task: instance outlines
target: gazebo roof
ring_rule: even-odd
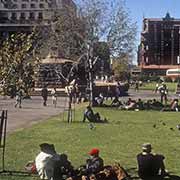
[[[44,64],[61,64],[68,63],[72,63],[75,62],[69,59],[62,58],[48,55],[45,59],[42,59],[41,63]]]

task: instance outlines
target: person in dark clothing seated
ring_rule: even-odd
[[[137,102],[136,103],[136,108],[140,110],[144,110],[144,106],[143,101],[139,98]]]
[[[116,96],[113,100],[110,105],[112,107],[119,107],[123,105],[121,101],[118,100],[120,99]]]
[[[138,173],[140,178],[144,180],[154,180],[159,179],[167,175],[167,172],[165,170],[165,166],[163,160],[166,158],[162,155],[154,154],[151,153],[152,148],[150,143],[146,143],[142,145],[142,153],[141,153],[137,155],[138,169]]]
[[[56,170],[55,168],[56,172],[60,171],[58,172],[62,175],[59,177],[63,177],[61,178],[65,179],[69,177],[76,176],[76,172],[75,172],[74,168],[71,163],[68,159],[68,156],[65,154],[60,154],[59,159],[59,161],[56,165]],[[57,178],[58,180],[58,175]]]
[[[154,98],[150,106],[152,108],[150,109],[156,110],[160,110],[165,106],[163,104],[155,99]]]
[[[100,113],[94,113],[91,107],[89,106],[87,106],[84,112],[84,114],[83,121],[84,123],[87,118],[89,122],[99,123],[103,123],[107,122],[106,117],[103,121],[101,118],[99,114]]]
[[[99,149],[95,148],[94,148],[89,152],[90,158],[86,160],[86,165],[84,166],[82,166],[81,172],[84,177],[81,178],[84,179],[88,179],[88,177],[92,176],[93,173],[94,175],[103,170],[104,166],[104,164],[103,160],[99,155]]]

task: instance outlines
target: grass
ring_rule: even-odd
[[[150,83],[144,83],[142,87],[139,88],[142,90],[149,90],[154,91],[156,86],[156,82],[152,82]],[[170,92],[175,92],[177,87],[177,83],[165,83],[167,86]]]
[[[179,141],[180,137],[180,132],[176,129],[176,125],[180,123],[179,114],[174,112],[158,112],[150,111],[134,112],[120,111],[115,109],[99,108],[95,109],[95,111],[99,111],[102,115],[107,117],[109,120],[109,124],[95,124],[96,129],[92,130],[89,129],[88,123],[81,123],[82,117],[82,112],[83,108],[76,111],[76,118],[74,123],[70,124],[62,121],[60,117],[54,117],[44,122],[35,125],[28,129],[22,129],[8,136],[7,140],[6,155],[6,169],[11,170],[24,170],[24,166],[28,161],[33,160],[39,152],[39,144],[44,142],[53,143],[59,153],[67,153],[69,158],[74,166],[77,167],[82,164],[84,164],[87,157],[87,153],[91,148],[96,147],[100,148],[102,156],[106,164],[111,164],[115,162],[119,162],[127,169],[128,169],[131,175],[136,176],[136,156],[141,150],[141,144],[145,142],[151,142],[155,152],[164,154],[166,158],[166,166],[169,171],[176,175],[180,175],[180,160],[180,153],[178,153],[180,149],[180,145]],[[35,177],[33,177],[0,176],[0,180],[19,180],[40,179]],[[152,128],[154,124],[156,124],[156,128]]]

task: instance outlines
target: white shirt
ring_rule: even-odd
[[[36,168],[38,173],[40,177],[40,179],[50,180],[53,179],[54,170],[54,166],[53,155],[42,152],[40,152],[37,156],[35,160]]]

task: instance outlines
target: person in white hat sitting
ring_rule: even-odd
[[[138,169],[138,173],[140,178],[144,180],[155,180],[160,178],[168,174],[167,173],[165,170],[165,166],[163,160],[166,158],[162,155],[156,154],[151,153],[152,148],[150,143],[146,143],[142,145],[142,152],[137,155]]]

